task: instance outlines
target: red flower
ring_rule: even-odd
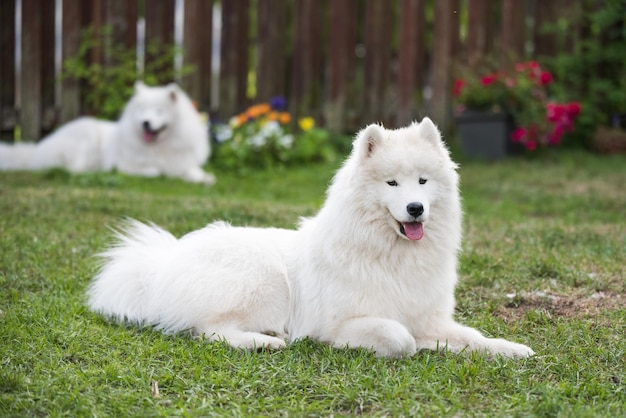
[[[497,74],[490,74],[492,75],[485,76],[481,78],[481,81],[482,85],[487,86],[488,86],[494,83],[498,78]]]
[[[562,104],[552,103],[548,103],[546,107],[547,113],[547,117],[548,121],[553,122],[555,122],[561,119],[565,109],[563,105]]]
[[[580,104],[576,102],[573,102],[568,104],[568,112],[571,117],[575,117],[576,116],[580,113],[582,109]]]
[[[540,76],[540,81],[542,85],[546,85],[552,82],[553,79],[551,74],[547,71],[543,71]]]
[[[465,84],[465,81],[461,79],[457,79],[454,84],[453,91],[453,95],[455,96],[459,96]]]

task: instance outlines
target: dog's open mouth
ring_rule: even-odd
[[[424,232],[423,226],[422,222],[398,222],[401,234],[402,234],[411,240],[419,240],[423,238]]]
[[[151,143],[156,141],[158,136],[162,131],[166,129],[167,125],[165,125],[160,128],[156,130],[154,130],[144,127],[143,136],[143,141],[147,143]]]

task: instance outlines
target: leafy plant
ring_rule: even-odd
[[[558,103],[551,99],[548,93],[548,86],[553,84],[553,77],[551,73],[542,69],[537,61],[517,63],[512,71],[491,71],[484,75],[480,75],[471,70],[462,78],[455,81],[454,92],[458,105],[457,112],[461,113],[466,109],[490,110],[496,112],[507,112],[513,117],[517,127],[510,138],[515,142],[521,143],[529,150],[535,150],[538,146],[555,145],[559,144],[564,134],[574,129],[574,121],[581,112],[581,106],[578,102],[566,103]]]
[[[133,87],[136,80],[141,78],[147,85],[156,85],[163,80],[171,80],[175,78],[173,62],[178,50],[175,46],[163,46],[156,43],[149,43],[146,48],[147,56],[154,57],[145,62],[143,73],[139,74],[137,70],[137,50],[114,43],[112,37],[112,27],[104,26],[98,31],[91,26],[82,32],[78,53],[64,62],[64,77],[84,82],[83,95],[83,112],[107,119],[117,119],[125,104],[133,93]],[[107,64],[91,59],[90,55],[93,50],[104,50],[109,58]],[[181,75],[185,75],[195,70],[191,64],[181,68]]]
[[[577,4],[570,14],[568,21],[569,25],[565,27],[548,27],[547,30],[562,33],[564,37],[581,30],[585,30],[585,36],[580,39],[575,50],[570,53],[561,54],[546,61],[554,73],[562,82],[557,92],[562,95],[575,95],[580,98],[585,110],[577,124],[577,140],[587,143],[599,126],[611,126],[618,129],[626,130],[626,27],[624,13],[626,2],[622,0],[605,0],[602,7],[597,7],[595,2],[586,1]]]

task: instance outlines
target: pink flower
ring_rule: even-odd
[[[526,135],[526,131],[524,127],[520,127],[516,129],[515,129],[511,136],[513,142],[516,143],[520,143],[524,139]]]
[[[564,134],[564,129],[562,125],[556,125],[553,131],[549,134],[548,139],[548,144],[551,145],[556,145],[560,143],[562,135]]]
[[[525,142],[525,146],[528,151],[533,151],[537,149],[537,142],[534,140],[529,140]]]

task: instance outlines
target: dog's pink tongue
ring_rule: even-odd
[[[144,131],[143,138],[145,142],[149,143],[154,141],[156,137],[156,133],[148,131]]]
[[[410,223],[403,223],[405,234],[410,240],[418,240],[422,239],[424,234],[423,225],[421,222],[412,222]]]

